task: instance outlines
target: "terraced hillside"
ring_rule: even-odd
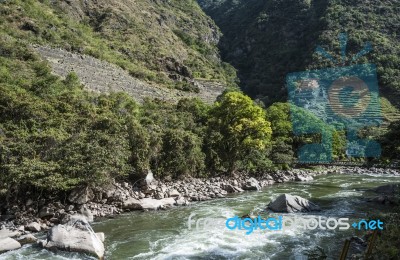
[[[64,50],[40,46],[36,46],[32,48],[39,53],[41,57],[48,61],[51,66],[54,73],[64,78],[68,76],[69,73],[74,72],[87,89],[93,91],[100,93],[123,92],[130,94],[134,99],[140,103],[146,98],[153,98],[174,103],[183,98],[196,97],[207,103],[213,103],[217,97],[224,91],[225,86],[220,83],[213,81],[192,79],[190,83],[199,90],[195,92],[191,92],[179,90],[172,88],[161,87],[156,84],[147,82],[133,77],[126,71],[117,66],[84,54],[76,54]]]

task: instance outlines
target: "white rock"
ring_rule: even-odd
[[[17,241],[16,240],[9,237],[5,237],[7,238],[0,238],[0,253],[12,250],[15,250],[21,248],[21,244]]]
[[[72,216],[70,222],[66,225],[58,225],[52,228],[49,232],[46,240],[42,240],[39,244],[44,248],[51,250],[57,249],[65,251],[78,252],[84,253],[96,256],[100,259],[103,259],[105,251],[103,243],[99,237],[95,234],[84,216]]]
[[[40,232],[41,230],[41,225],[38,223],[36,222],[32,222],[25,226],[25,229],[31,231],[36,232]]]

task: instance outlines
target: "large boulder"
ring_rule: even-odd
[[[17,241],[14,239],[7,237],[5,238],[0,238],[0,253],[8,251],[15,250],[21,248],[21,244]]]
[[[85,204],[94,199],[94,194],[91,188],[87,187],[80,187],[73,189],[69,196],[68,199],[71,203],[79,204],[80,205]]]
[[[254,178],[250,177],[252,178],[249,178],[243,186],[242,188],[245,190],[260,190],[261,188],[258,181]]]
[[[103,259],[105,251],[102,239],[97,236],[92,229],[84,216],[75,216],[65,225],[58,225],[49,230],[46,240],[39,241],[39,244],[44,248],[50,250],[58,250],[84,253],[98,257],[99,259]]]
[[[287,194],[282,194],[275,200],[268,205],[268,208],[273,211],[276,212],[288,213],[303,212],[319,211],[320,207],[317,205],[313,203],[308,200],[298,196],[294,196]]]
[[[171,207],[178,204],[175,199],[176,198],[166,198],[158,200],[157,199],[149,198],[144,198],[139,200],[132,198],[129,199],[125,201],[124,201],[122,206],[124,209],[133,210],[154,210],[163,209]]]
[[[21,233],[18,231],[12,231],[8,229],[4,228],[6,229],[1,229],[0,232],[0,239],[11,237],[16,237],[20,235]]]
[[[142,209],[141,202],[138,200],[134,198],[129,198],[123,202],[122,208],[124,209],[133,210],[138,210]]]
[[[140,202],[140,204],[143,210],[156,210],[161,208],[164,204],[162,201],[163,200],[158,200],[150,198],[146,198],[139,200]]]
[[[381,186],[380,186],[372,190],[375,191],[377,193],[393,195],[400,192],[400,184],[389,184]]]

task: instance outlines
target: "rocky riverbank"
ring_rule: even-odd
[[[273,184],[291,181],[311,181],[316,175],[353,173],[360,174],[383,174],[400,175],[399,170],[387,169],[348,167],[328,167],[315,170],[293,169],[292,170],[271,172],[256,176],[251,176],[247,174],[207,178],[188,178],[184,180],[168,181],[162,181],[154,179],[151,173],[144,179],[135,183],[114,183],[102,188],[77,188],[71,192],[64,202],[50,198],[37,200],[28,199],[11,205],[4,210],[0,224],[2,237],[7,239],[11,249],[15,249],[26,242],[33,243],[37,240],[30,234],[37,232],[44,231],[59,224],[67,224],[74,215],[84,215],[88,221],[92,221],[96,218],[108,217],[134,210],[152,210],[165,209],[175,206],[185,206],[196,201],[202,201],[225,197],[228,193],[242,192],[248,190],[256,191]]]

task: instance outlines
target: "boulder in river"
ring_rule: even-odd
[[[388,184],[386,185],[380,186],[372,190],[376,192],[376,193],[387,194],[393,195],[400,192],[400,184]]]
[[[275,212],[291,213],[300,212],[304,212],[319,211],[320,207],[310,201],[299,196],[295,196],[288,194],[282,194],[276,199],[268,205],[269,209]]]
[[[4,237],[6,238],[0,238],[0,253],[8,251],[15,250],[21,248],[21,244],[17,241],[16,240],[9,237]]]
[[[46,240],[43,240],[38,243],[44,248],[51,250],[58,250],[74,252],[79,252],[84,253],[98,257],[99,259],[103,259],[105,251],[103,243],[90,226],[87,220],[84,216],[73,216],[69,222],[65,225],[58,225],[49,230]]]

